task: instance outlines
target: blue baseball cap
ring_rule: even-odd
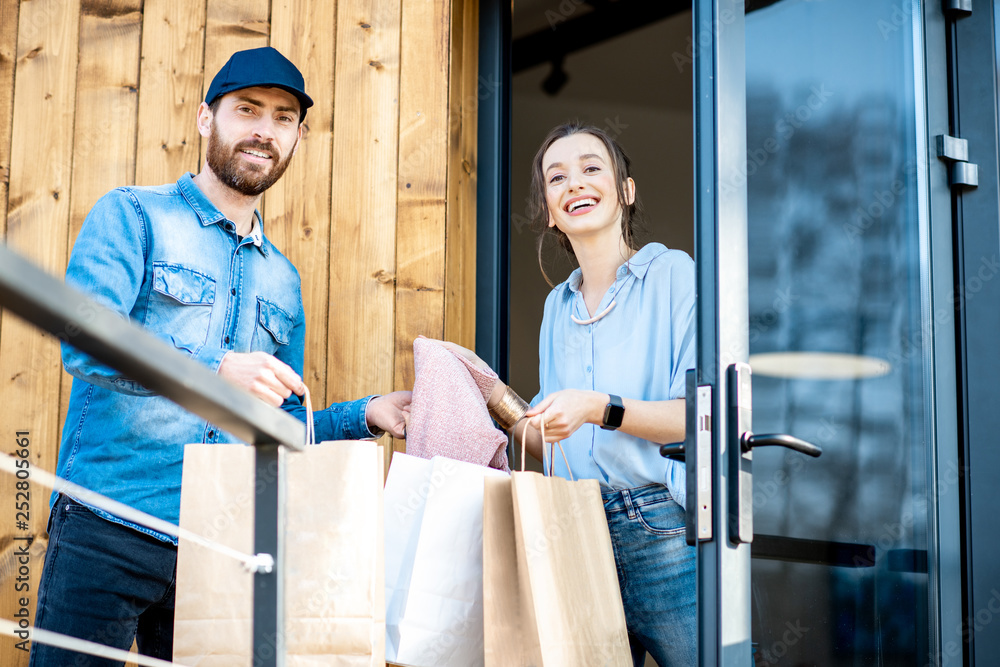
[[[281,88],[296,96],[301,106],[300,119],[304,119],[307,109],[313,105],[313,100],[304,92],[304,78],[296,66],[272,46],[235,52],[214,78],[206,94],[205,103],[210,105],[219,97],[233,91],[256,86]]]

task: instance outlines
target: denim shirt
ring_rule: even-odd
[[[686,371],[695,366],[694,263],[686,253],[650,242],[617,270],[616,278],[594,313],[601,313],[614,301],[615,305],[605,316],[590,324],[577,324],[571,317],[586,321],[591,318],[580,290],[582,274],[577,268],[565,282],[555,287],[546,300],[540,335],[540,391],[531,404],[556,391],[570,388],[597,391],[645,401],[661,401],[685,397]],[[679,504],[684,505],[686,484],[684,464],[661,457],[657,444],[620,431],[604,430],[594,424],[585,424],[562,443],[574,477],[597,479],[604,490],[621,490],[655,483],[665,485]],[[554,456],[554,474],[567,477],[566,467],[560,454]]]
[[[88,214],[71,255],[65,281],[217,372],[225,353],[261,351],[275,356],[301,374],[303,367],[305,324],[299,275],[293,265],[262,235],[239,238],[235,225],[224,217],[186,174],[173,184],[156,187],[123,187],[104,195]],[[64,367],[74,378],[59,453],[57,475],[169,522],[178,523],[184,444],[239,442],[236,438],[65,343],[61,346]],[[364,418],[369,398],[335,405],[315,413],[317,441],[373,438]],[[170,542],[177,540],[92,508],[103,517]],[[305,408],[294,394],[281,407],[302,420]]]

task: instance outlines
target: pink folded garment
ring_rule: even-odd
[[[506,450],[507,436],[494,426],[486,405],[486,401],[498,376],[490,370],[482,371],[433,340],[420,338],[414,341],[414,355],[415,377],[406,436],[406,453],[426,459],[439,456],[482,465],[509,472]]]

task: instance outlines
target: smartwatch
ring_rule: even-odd
[[[621,426],[623,419],[625,409],[621,397],[609,393],[609,403],[606,405],[601,428],[607,430],[616,430]]]

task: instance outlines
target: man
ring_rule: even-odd
[[[271,47],[235,53],[213,80],[197,116],[198,131],[208,140],[206,161],[198,175],[185,174],[174,184],[157,187],[123,187],[106,194],[92,209],[74,246],[66,280],[262,399],[304,418],[302,369],[305,323],[298,272],[265,237],[256,207],[262,193],[281,177],[297,148],[310,100],[299,69]],[[40,586],[35,626],[127,650],[135,637],[140,653],[170,660],[172,656],[174,577],[177,541],[62,495],[54,495],[48,548]],[[59,476],[168,521],[178,523],[183,447],[186,442],[235,442],[233,437],[71,347],[63,345],[64,368],[75,377],[57,465]],[[333,405],[315,415],[317,440],[374,438],[385,430],[401,438],[409,391]],[[120,664],[35,643],[30,657],[32,667]]]

